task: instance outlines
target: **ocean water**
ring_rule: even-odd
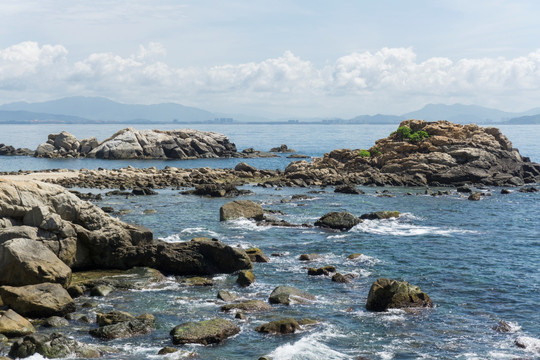
[[[78,304],[88,301],[97,302],[97,308],[85,310],[92,317],[96,311],[124,310],[134,314],[149,312],[156,316],[157,329],[150,335],[103,343],[121,350],[123,354],[107,356],[114,359],[181,359],[179,353],[163,357],[155,355],[161,347],[173,345],[168,331],[180,323],[222,317],[233,320],[242,329],[241,333],[219,345],[205,346],[185,345],[179,349],[197,353],[199,359],[255,359],[266,354],[274,359],[452,359],[540,359],[539,350],[521,349],[513,343],[518,338],[540,339],[540,194],[515,192],[501,196],[499,188],[481,189],[490,195],[477,202],[470,201],[456,193],[435,197],[424,194],[426,188],[364,187],[365,195],[335,194],[332,188],[285,188],[281,190],[247,186],[256,195],[240,197],[261,203],[265,209],[280,210],[285,215],[275,215],[292,223],[312,223],[329,211],[349,211],[356,215],[379,210],[396,210],[401,212],[399,219],[366,221],[346,232],[337,232],[314,228],[260,227],[250,220],[219,222],[219,208],[230,199],[216,199],[182,195],[175,189],[158,190],[159,195],[142,197],[106,197],[96,205],[130,210],[121,220],[143,225],[153,230],[155,236],[171,242],[186,241],[199,236],[215,237],[233,246],[261,248],[271,258],[270,263],[254,263],[255,284],[245,289],[235,285],[236,275],[213,275],[214,287],[184,287],[172,276],[166,282],[135,291],[116,291],[102,299],[84,297],[77,300]],[[240,149],[251,146],[265,150],[284,143],[306,154],[319,155],[332,149],[345,147],[369,148],[376,139],[388,134],[396,126],[310,126],[306,127],[254,125],[255,131],[231,126],[215,130],[227,134]],[[397,278],[419,286],[431,296],[435,307],[407,313],[401,310],[378,313],[365,311],[365,304],[370,285],[379,277]],[[280,285],[292,285],[315,295],[318,300],[311,304],[278,305],[268,312],[247,314],[247,321],[235,320],[234,315],[220,312],[221,302],[215,297],[220,289],[228,290],[243,298],[266,300],[273,289]],[[317,319],[319,323],[298,333],[287,335],[262,335],[253,330],[261,323],[285,317]],[[522,154],[540,162],[540,144],[533,141],[536,126],[503,129]],[[357,277],[351,284],[339,284],[324,276],[307,276],[307,267],[319,267],[333,264],[340,273],[356,273]],[[88,335],[88,329],[94,326],[75,322],[70,328],[60,330],[84,342],[101,343]],[[116,167],[125,165],[112,161],[78,160],[77,167]],[[257,167],[284,167],[291,159],[253,159]],[[15,127],[1,134],[0,141],[20,146],[19,141],[6,141],[25,130]],[[297,260],[303,253],[320,253],[322,259],[308,263]],[[500,333],[493,330],[500,320],[512,324],[512,332]],[[42,159],[29,159],[39,169],[58,163]],[[312,199],[281,203],[295,194],[307,194]],[[208,160],[208,166],[227,167],[222,160]],[[396,197],[378,197],[377,191],[387,190]],[[345,259],[351,253],[363,253],[356,261]],[[25,139],[29,146],[39,140],[28,135]],[[166,166],[170,162],[160,161],[154,166]],[[7,166],[4,158],[0,157],[0,165]],[[87,129],[80,133],[98,134]],[[144,209],[157,212],[145,215]]]

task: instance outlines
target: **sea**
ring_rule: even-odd
[[[235,274],[212,275],[213,286],[187,287],[174,277],[138,290],[117,290],[103,298],[81,297],[76,303],[91,302],[96,307],[78,310],[92,317],[98,312],[121,310],[135,314],[150,313],[156,316],[156,330],[149,335],[105,342],[94,339],[87,332],[94,326],[76,322],[67,328],[41,331],[58,331],[84,342],[115,347],[122,353],[107,355],[110,359],[183,359],[196,352],[198,359],[257,359],[262,356],[278,359],[540,359],[540,193],[523,193],[513,189],[509,195],[501,195],[501,188],[483,187],[477,190],[486,194],[481,201],[468,201],[466,197],[450,189],[450,195],[433,196],[428,193],[446,189],[418,187],[360,187],[366,195],[335,194],[332,188],[265,188],[247,185],[256,194],[240,197],[258,202],[267,210],[276,210],[274,216],[296,224],[312,223],[329,211],[348,211],[356,215],[377,211],[395,210],[401,213],[398,219],[364,221],[345,233],[315,228],[295,228],[260,226],[249,220],[219,221],[219,208],[231,199],[181,195],[179,188],[158,190],[159,195],[139,197],[106,196],[95,204],[121,210],[120,220],[152,228],[155,237],[170,242],[181,242],[202,236],[217,238],[232,246],[244,248],[257,247],[270,257],[270,263],[254,263],[255,283],[246,288],[238,287]],[[318,156],[337,148],[366,149],[395,129],[397,125],[339,125],[267,124],[230,125],[196,125],[197,129],[224,133],[242,150],[249,147],[265,150],[284,144],[307,156]],[[32,170],[62,168],[85,169],[156,166],[230,168],[243,160],[260,169],[284,169],[292,160],[283,155],[277,158],[250,159],[152,160],[126,161],[83,159],[37,159],[29,157],[0,157],[0,171]],[[414,311],[394,310],[378,313],[367,311],[365,305],[371,284],[380,277],[404,280],[419,287],[431,297],[435,307]],[[163,346],[173,346],[169,332],[177,324],[215,318],[231,319],[242,329],[240,333],[218,345],[183,345],[180,352],[164,356],[156,355]],[[117,125],[0,125],[0,143],[35,149],[50,134],[65,130],[80,138],[92,136],[104,140],[122,127]],[[244,299],[267,300],[273,289],[281,285],[295,286],[316,296],[318,300],[308,304],[274,305],[272,311],[246,314],[247,320],[234,319],[234,314],[220,312],[223,302],[216,297],[219,290],[227,290]],[[539,126],[500,126],[500,129],[524,155],[540,163]],[[261,323],[291,317],[297,319],[309,318],[319,321],[316,325],[288,335],[261,334],[253,330]],[[333,264],[341,274],[353,274],[357,277],[349,284],[332,282],[330,276],[308,276],[306,267],[320,267]],[[300,254],[319,253],[321,258],[310,262],[299,261]],[[494,330],[502,320],[508,324],[508,333]],[[296,194],[308,195],[306,199],[289,201]],[[176,129],[172,124],[153,126],[161,129]],[[78,189],[87,192],[106,192],[98,189]],[[527,345],[526,349],[516,346],[516,340]],[[362,253],[353,261],[347,255]],[[149,125],[136,125],[142,129]]]

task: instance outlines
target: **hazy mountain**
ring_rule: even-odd
[[[56,114],[40,113],[25,111],[0,111],[0,122],[9,123],[88,123],[93,121],[88,119],[75,116]]]
[[[537,115],[525,116],[513,118],[504,123],[509,124],[540,124],[540,114],[535,114]]]
[[[439,104],[428,104],[419,110],[407,113],[402,116],[408,119],[420,119],[428,121],[446,120],[458,123],[479,123],[502,122],[522,114],[511,113],[489,108],[473,105],[469,105],[455,104],[451,105]]]
[[[183,121],[204,121],[216,118],[213,113],[197,108],[184,106],[179,104],[169,103],[150,105],[124,104],[115,102],[105,98],[95,97],[69,97],[51,101],[36,103],[19,102],[7,104],[0,106],[0,110],[11,111],[27,111],[40,113],[59,114],[84,118],[93,120],[106,121],[117,121],[146,120],[160,122],[170,122],[174,120]]]
[[[356,117],[349,120],[350,123],[359,124],[398,124],[402,121],[406,119],[405,117],[401,116],[391,115],[378,114],[374,115],[361,115]]]

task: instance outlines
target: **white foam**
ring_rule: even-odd
[[[192,228],[187,228],[181,231],[181,235],[185,233],[190,235],[193,234],[205,234],[208,236],[215,238],[219,237],[219,234],[213,231],[203,227],[196,227]]]
[[[331,235],[327,236],[327,239],[340,239],[345,238],[350,236],[346,234],[340,234],[338,235]]]
[[[374,265],[381,262],[380,260],[374,257],[369,256],[364,254],[361,254],[361,255],[353,259],[346,259],[347,261],[357,263],[357,262],[362,263],[366,265]]]
[[[443,228],[431,226],[426,226],[416,225],[398,220],[399,219],[389,219],[387,220],[365,220],[351,229],[350,232],[358,232],[369,233],[379,235],[409,236],[430,235],[451,236],[454,234],[478,233],[476,231],[450,228]]]
[[[162,240],[166,242],[173,243],[179,242],[183,242],[179,234],[173,234],[161,239]]]
[[[265,231],[271,228],[271,226],[258,226],[254,220],[253,220],[242,218],[239,219],[229,220],[226,223],[227,226],[233,229],[237,229],[251,231],[255,231],[259,232],[261,231]]]
[[[519,336],[515,341],[516,345],[520,347],[525,349],[527,351],[536,353],[540,353],[540,339],[535,338],[526,336]]]

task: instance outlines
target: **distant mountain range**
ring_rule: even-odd
[[[130,104],[122,104],[105,98],[95,97],[69,97],[61,99],[37,103],[19,102],[11,103],[0,106],[0,123],[155,123],[233,123],[232,117],[221,114],[217,114],[201,109],[173,103],[166,103],[150,105]],[[521,124],[540,124],[540,107],[521,113],[512,113],[479,106],[456,104],[451,105],[439,104],[428,104],[421,109],[401,115],[362,115],[349,119],[300,119],[288,121],[296,123],[309,122],[333,124],[337,123],[366,124],[396,124],[406,119],[422,119],[427,121],[446,120],[462,124],[471,123],[483,124],[496,123]],[[270,119],[247,116],[236,116],[234,121],[249,122],[274,122]]]

